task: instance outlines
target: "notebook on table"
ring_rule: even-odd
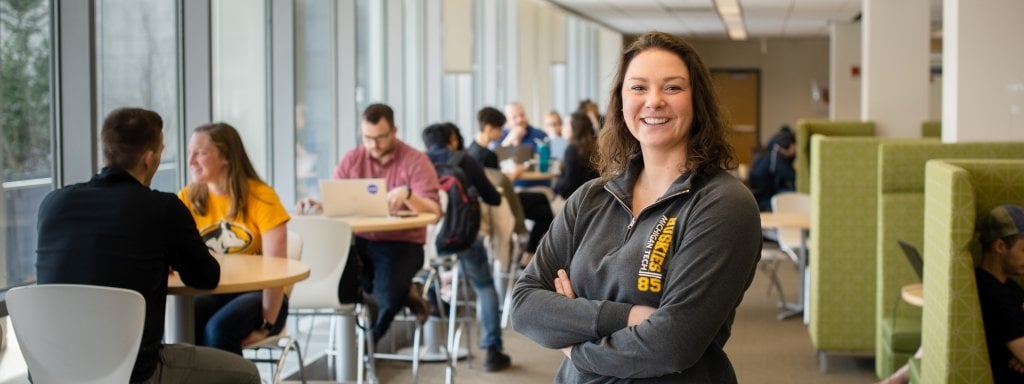
[[[899,244],[909,263],[910,263],[920,280],[923,281],[923,259],[920,253],[916,247],[903,240],[898,240]]]
[[[329,217],[350,216],[371,216],[384,217],[389,216],[389,208],[387,198],[388,193],[386,180],[381,178],[373,179],[355,179],[321,180],[320,185],[324,215]]]

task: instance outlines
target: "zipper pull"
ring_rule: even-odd
[[[627,227],[627,231],[629,231],[632,229],[636,222],[636,216],[632,216],[629,224]]]

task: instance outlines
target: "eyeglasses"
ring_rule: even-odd
[[[382,140],[388,139],[394,132],[394,130],[389,130],[388,132],[381,134],[373,136],[367,135],[363,135],[363,141],[366,142],[378,142]]]

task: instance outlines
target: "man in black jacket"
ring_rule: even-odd
[[[142,294],[146,302],[146,316],[141,344],[131,378],[131,383],[260,383],[259,373],[253,364],[232,353],[184,344],[162,345],[169,270],[176,271],[187,286],[210,290],[218,285],[220,274],[219,264],[209,253],[188,210],[174,194],[155,191],[148,187],[160,163],[163,146],[162,119],[153,111],[135,108],[121,108],[110,113],[104,121],[102,129],[104,168],[88,182],[73,185],[51,192],[41,204],[38,217],[37,284],[86,284],[132,289]]]
[[[783,126],[778,133],[774,135],[763,149],[756,157],[751,168],[748,180],[750,186],[761,211],[771,211],[771,198],[776,194],[783,192],[791,192],[795,190],[795,170],[793,164],[796,152],[795,136],[788,126]]]

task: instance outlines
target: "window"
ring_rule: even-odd
[[[174,0],[103,0],[98,3],[96,26],[97,30],[98,116],[97,132],[102,125],[102,120],[109,112],[122,107],[137,107],[150,109],[158,113],[163,118],[165,147],[160,168],[151,184],[154,189],[175,193],[181,186],[181,171],[179,157],[182,126],[180,114],[180,63],[178,51],[179,32],[178,27],[178,3]],[[96,144],[101,151],[101,143],[97,137]]]
[[[332,16],[335,12],[332,0],[298,0],[296,4],[295,21],[295,79],[296,95],[295,116],[296,164],[295,177],[297,197],[320,197],[318,180],[330,178],[335,159],[331,146],[334,123],[334,82],[328,80],[333,78],[334,55],[333,20]]]
[[[476,131],[479,129],[476,121],[476,112],[473,108],[472,101],[473,79],[471,74],[444,74],[442,84],[442,98],[443,102],[442,117],[442,121],[451,122],[457,125],[463,138],[464,142],[468,143],[474,139]]]
[[[269,142],[268,53],[268,38],[267,7],[265,2],[246,0],[217,0],[212,2],[211,10],[213,105],[213,120],[228,123],[238,130],[251,161],[262,179],[269,182]]]
[[[0,193],[3,203],[0,207],[0,245],[0,289],[26,284],[35,280],[36,219],[39,203],[52,188],[51,116],[50,57],[50,2],[46,0],[28,0],[16,1],[0,0],[0,115],[0,156],[2,163],[0,170]]]
[[[386,31],[385,2],[381,1],[359,0],[356,3],[356,74],[356,99],[357,113],[361,114],[368,105],[378,102],[386,102],[384,98],[387,85],[385,78],[386,68]],[[351,135],[358,135],[360,130],[356,129]]]

